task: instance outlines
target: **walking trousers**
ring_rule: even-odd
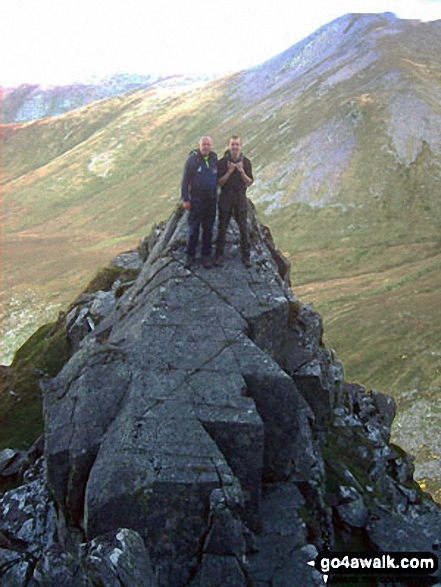
[[[188,219],[189,227],[187,246],[187,255],[194,257],[196,253],[196,249],[199,237],[200,227],[202,227],[202,256],[211,256],[213,229],[216,213],[216,196],[211,196],[201,197],[192,196],[191,201],[191,205]]]
[[[216,255],[222,255],[226,239],[226,233],[232,214],[239,227],[240,235],[240,241],[242,256],[249,257],[250,253],[250,247],[247,228],[247,202],[245,193],[224,192],[220,195],[219,199],[218,210],[219,214],[218,219],[218,231],[216,243]]]

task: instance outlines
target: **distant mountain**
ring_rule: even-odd
[[[441,21],[427,23],[400,20],[392,15],[345,15],[264,64],[184,91],[180,88],[154,86],[93,103],[55,118],[3,126],[3,230],[5,333],[4,353],[9,353],[83,289],[98,265],[104,265],[123,248],[130,248],[170,211],[179,199],[180,178],[185,159],[202,134],[211,133],[216,151],[222,152],[231,133],[242,134],[245,150],[253,163],[255,182],[248,193],[271,228],[277,244],[290,258],[295,293],[315,305],[325,318],[327,345],[335,347],[347,367],[347,377],[391,393],[397,399],[399,408],[393,433],[398,442],[417,455],[417,476],[434,492],[440,485],[430,485],[439,474],[440,438],[439,430],[441,383],[441,350],[439,343],[441,272]]]
[[[96,101],[137,90],[160,86],[187,87],[206,82],[214,78],[209,76],[172,75],[166,76],[116,74],[116,75],[93,79],[86,83],[77,83],[65,86],[53,86],[45,88],[37,84],[25,84],[12,88],[0,88],[2,98],[1,123],[9,123],[34,120],[46,117],[57,116]]]

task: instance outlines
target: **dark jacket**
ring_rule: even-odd
[[[218,161],[216,153],[210,152],[208,159],[208,167],[199,149],[191,151],[184,168],[181,190],[181,197],[183,201],[189,201],[192,196],[199,197],[215,197],[217,190],[218,168]]]
[[[243,166],[245,174],[253,180],[251,161],[241,153],[240,157],[237,161],[233,161],[230,150],[226,150],[222,158],[218,161],[218,177],[220,178],[224,176],[228,169],[228,161],[232,161],[236,163],[239,161],[243,161]],[[228,193],[232,192],[236,193],[245,194],[247,189],[238,170],[235,170],[221,189],[221,193]]]

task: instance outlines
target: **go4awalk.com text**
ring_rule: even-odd
[[[429,552],[391,552],[387,553],[361,552],[333,552],[325,551],[317,555],[316,560],[309,563],[323,574],[324,582],[327,583],[330,576],[334,577],[338,575],[342,580],[344,576],[351,576],[353,580],[357,576],[361,577],[374,575],[397,579],[406,577],[421,578],[421,584],[429,585],[431,580],[438,569],[438,558],[436,554]]]

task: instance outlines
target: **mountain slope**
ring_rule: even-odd
[[[97,78],[85,83],[77,83],[65,86],[51,86],[46,88],[36,84],[23,84],[17,87],[10,88],[0,87],[0,94],[2,98],[2,106],[0,114],[0,123],[10,123],[33,120],[51,116],[57,116],[96,101],[127,93],[142,88],[161,86],[185,87],[200,84],[212,79],[208,76],[197,76],[175,75],[162,77],[150,75],[140,75],[118,74],[101,79]]]
[[[3,215],[6,306],[13,318],[7,323],[12,349],[43,321],[47,321],[85,285],[91,274],[124,247],[129,248],[171,209],[179,197],[180,176],[185,158],[201,134],[210,132],[219,153],[231,133],[243,135],[246,153],[253,161],[255,182],[248,193],[270,225],[278,244],[291,260],[294,291],[314,303],[324,315],[328,344],[336,348],[347,366],[349,377],[392,393],[401,403],[396,434],[406,437],[402,444],[420,455],[418,478],[430,478],[441,449],[430,430],[439,425],[440,364],[439,327],[441,315],[437,298],[440,289],[441,73],[441,21],[426,23],[400,20],[389,15],[346,15],[264,64],[184,93],[167,88],[143,90],[90,105],[54,119],[3,127]],[[19,312],[29,310],[29,299],[33,308],[26,328]]]

